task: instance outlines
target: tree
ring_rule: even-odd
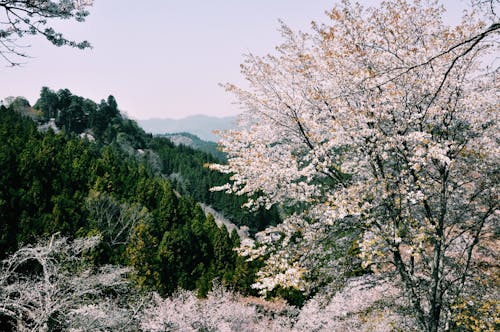
[[[396,276],[410,303],[421,330],[434,331],[456,328],[462,323],[454,308],[459,304],[486,296],[498,318],[498,305],[494,305],[499,287],[483,285],[479,280],[494,280],[498,238],[499,127],[497,66],[481,64],[498,49],[499,22],[495,14],[482,17],[478,7],[468,12],[457,27],[446,26],[441,19],[444,9],[433,2],[384,1],[379,8],[366,8],[348,1],[328,12],[329,25],[314,24],[312,33],[295,33],[283,23],[281,31],[285,42],[276,49],[277,54],[260,57],[250,54],[241,70],[251,86],[248,91],[227,84],[227,89],[235,94],[246,110],[240,119],[240,128],[222,135],[221,145],[228,156],[228,165],[211,165],[212,169],[231,174],[232,182],[213,189],[251,196],[246,205],[250,207],[279,205],[287,218],[279,225],[257,235],[258,242],[243,241],[241,251],[250,258],[265,257],[268,263],[260,270],[258,286],[264,293],[279,286],[293,286],[306,291],[324,276],[336,277],[345,265],[338,261],[338,253],[357,243],[364,267],[385,276]],[[481,318],[477,310],[474,317],[488,327],[488,313]],[[486,24],[488,17],[496,20]]]
[[[91,228],[91,232],[98,232],[102,237],[101,245],[97,249],[101,260],[107,262],[112,261],[112,263],[121,262],[123,253],[130,242],[133,229],[136,224],[149,217],[147,209],[139,204],[120,203],[112,196],[106,193],[101,193],[90,189],[88,196],[85,201],[85,205],[89,214],[88,220]]]
[[[392,281],[382,281],[373,276],[363,276],[351,279],[343,289],[330,298],[324,294],[319,294],[312,298],[302,307],[293,327],[293,331],[415,331],[419,331],[411,315],[411,311],[405,310],[405,299],[398,288],[394,286]]]
[[[35,109],[41,110],[45,119],[56,118],[57,114],[57,110],[59,99],[56,93],[47,87],[43,86],[40,93],[40,97],[34,106]]]
[[[126,249],[127,259],[128,260],[127,264],[132,267],[134,272],[132,278],[139,287],[143,289],[153,289],[161,287],[160,281],[161,278],[158,266],[160,265],[158,254],[158,246],[160,241],[156,235],[153,219],[151,217],[147,217],[143,220],[141,220],[133,226],[133,231]]]
[[[10,96],[5,98],[5,106],[11,108],[16,111],[20,111],[22,110],[30,107],[29,101],[23,97],[16,97]]]
[[[147,307],[143,310],[140,324],[142,331],[292,331],[292,321],[290,317],[294,310],[281,304],[271,304],[266,307],[252,303],[252,299],[244,299],[240,295],[226,291],[216,284],[214,288],[208,295],[206,299],[198,299],[193,292],[181,290],[169,298],[164,299],[154,293],[152,299],[148,303]]]
[[[98,237],[79,239],[71,242],[54,234],[49,241],[30,246],[25,246],[3,261],[0,272],[0,313],[14,323],[18,330],[35,330],[44,331],[64,329],[69,320],[75,323],[77,316],[81,316],[80,311],[86,310],[93,305],[98,307],[99,299],[107,292],[120,290],[126,283],[124,276],[129,269],[110,266],[103,266],[95,269],[87,263],[83,255],[96,246],[99,241]]]
[[[86,41],[78,42],[67,39],[63,34],[55,30],[52,26],[56,19],[74,19],[79,22],[83,22],[89,13],[86,9],[92,5],[93,0],[5,0],[0,3],[0,57],[12,66],[20,65],[20,63],[15,59],[29,57],[24,51],[25,46],[18,44],[18,39],[22,38],[29,35],[42,35],[50,42],[54,45],[59,46],[67,45],[73,47],[81,49],[90,47],[90,43]]]

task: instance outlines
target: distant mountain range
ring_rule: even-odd
[[[180,119],[156,118],[141,120],[137,120],[140,126],[147,132],[155,134],[161,134],[187,132],[197,136],[203,140],[216,142],[218,140],[217,136],[213,134],[213,130],[223,130],[232,129],[236,127],[237,116],[223,117],[215,117],[203,115],[195,115]]]

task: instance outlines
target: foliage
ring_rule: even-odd
[[[155,151],[162,161],[162,173],[171,175],[171,178],[176,187],[177,191],[183,194],[192,196],[195,200],[206,203],[221,212],[235,224],[239,226],[248,226],[252,233],[262,229],[271,224],[275,224],[279,219],[278,211],[275,209],[268,211],[261,209],[257,211],[247,211],[241,208],[246,201],[246,197],[238,197],[234,195],[225,195],[221,193],[210,192],[210,188],[228,181],[228,177],[217,172],[208,169],[204,165],[220,161],[211,155],[183,145],[175,146],[168,140],[162,137],[154,137],[152,142],[151,149]]]
[[[92,267],[88,255],[100,241],[99,237],[83,238],[71,241],[54,234],[50,240],[22,248],[2,262],[0,273],[0,319],[3,330],[42,330],[95,331],[110,330],[133,331],[161,331],[170,330],[193,331],[326,331],[349,330],[365,331],[414,330],[413,322],[391,301],[402,302],[398,289],[388,282],[374,284],[374,278],[360,278],[351,282],[333,298],[328,300],[321,295],[309,300],[301,310],[287,305],[282,301],[268,302],[257,298],[245,297],[227,290],[216,284],[205,299],[199,299],[194,292],[179,290],[168,298],[162,298],[156,293],[138,293],[129,288],[124,276],[129,270],[114,266]]]
[[[325,294],[319,294],[307,302],[300,312],[293,328],[298,331],[399,331],[419,331],[410,311],[405,310],[406,300],[399,289],[395,285],[393,281],[378,279],[372,276],[364,276],[350,279],[343,288],[332,297]]]
[[[95,265],[112,264],[127,265],[135,269],[131,277],[140,288],[156,290],[163,294],[170,294],[180,287],[199,290],[199,295],[204,297],[211,288],[213,278],[226,285],[250,294],[255,270],[250,268],[251,264],[237,258],[233,248],[238,241],[229,235],[226,229],[218,227],[211,216],[206,216],[194,200],[188,197],[178,197],[171,185],[143,155],[135,152],[132,144],[145,144],[150,138],[116,112],[106,130],[112,127],[117,130],[115,136],[99,137],[94,141],[77,137],[74,132],[64,131],[56,134],[50,129],[40,132],[34,122],[11,109],[1,108],[0,114],[0,165],[3,169],[0,178],[0,186],[7,189],[0,191],[0,256],[4,258],[24,244],[31,243],[57,232],[70,238],[98,235],[103,239],[90,255]],[[70,105],[80,101],[87,103],[85,99],[73,96],[68,90],[61,90],[53,100]],[[116,101],[109,97],[102,108],[116,109]],[[204,169],[202,164],[192,166]],[[110,138],[112,143],[104,144]],[[44,94],[51,95],[47,89]]]
[[[74,95],[68,89],[61,89],[57,93],[46,87],[42,87],[39,99],[33,107],[42,113],[41,122],[52,120],[65,131],[67,136],[77,134],[90,140],[94,140],[101,144],[118,144],[121,149],[130,155],[147,162],[154,172],[168,175],[175,184],[177,191],[182,194],[191,196],[196,200],[207,204],[222,212],[232,220],[235,224],[248,226],[252,232],[263,229],[267,225],[276,223],[279,218],[276,210],[268,212],[262,209],[251,213],[240,208],[246,198],[225,195],[218,193],[211,193],[208,188],[228,181],[227,177],[204,167],[204,164],[223,161],[212,155],[184,145],[176,146],[168,139],[147,134],[133,121],[124,117],[120,114],[116,100],[111,96],[97,104],[90,100]]]
[[[112,126],[126,125],[128,122],[121,118],[115,98],[111,95],[105,100],[101,100],[100,104],[97,104],[91,100],[78,96],[74,95],[67,89],[61,89],[55,92],[47,87],[42,87],[39,98],[33,107],[42,112],[42,121],[47,121],[54,118],[56,124],[61,128],[65,130],[68,135],[72,133],[80,134],[87,130],[90,132],[93,138],[105,143],[109,143],[116,138],[117,129]]]
[[[396,272],[421,330],[432,331],[443,330],[452,324],[452,306],[458,299],[483,293],[479,281],[496,271],[498,223],[499,148],[497,67],[481,65],[498,48],[499,21],[486,23],[475,10],[466,14],[457,27],[446,26],[441,19],[444,9],[433,2],[396,0],[382,2],[379,8],[365,8],[347,1],[328,12],[329,25],[313,24],[313,33],[294,32],[283,23],[281,31],[285,42],[276,49],[277,54],[264,57],[249,55],[241,70],[251,86],[248,91],[227,84],[227,89],[236,94],[245,110],[238,130],[228,131],[222,138],[223,151],[228,154],[228,165],[211,165],[212,168],[231,175],[231,182],[214,189],[249,196],[247,205],[251,207],[280,205],[287,216],[283,223],[258,234],[257,243],[245,243],[241,249],[247,257],[266,257],[266,264],[260,272],[257,287],[266,292],[279,286],[304,289],[325,277],[342,277],[334,252],[348,250],[353,241],[349,237],[355,232],[364,266],[376,273]],[[497,295],[499,289],[488,289]]]
[[[500,281],[499,274],[492,274],[478,282],[482,287],[481,292],[474,292],[473,295],[465,295],[468,297],[458,297],[451,307],[452,311],[452,318],[453,322],[451,326],[454,331],[493,331],[497,330],[500,323],[500,304],[497,292],[491,292],[490,289],[498,289]]]
[[[243,297],[216,284],[204,299],[199,299],[194,292],[179,290],[166,299],[155,293],[137,293],[132,290],[124,278],[129,269],[110,265],[98,267],[92,266],[89,254],[98,247],[99,237],[82,238],[72,241],[54,234],[48,241],[23,247],[2,262],[0,273],[0,321],[3,330],[42,330],[95,331],[110,330],[133,331],[161,331],[170,330],[193,331],[335,331],[339,330],[378,331],[415,330],[414,321],[402,309],[404,300],[391,280],[382,282],[372,277],[358,278],[349,282],[343,290],[330,299],[321,294],[308,301],[301,310],[287,305],[282,301],[269,302],[253,297]]]
[[[0,56],[8,63],[13,66],[20,64],[15,59],[29,56],[23,51],[24,47],[18,43],[18,39],[31,35],[42,35],[52,44],[58,46],[66,45],[81,49],[91,47],[87,41],[77,42],[68,39],[61,33],[55,30],[53,26],[56,19],[74,19],[79,22],[83,22],[89,13],[86,9],[92,5],[93,0],[7,0],[0,2]]]

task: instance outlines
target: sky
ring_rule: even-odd
[[[324,0],[94,0],[94,6],[90,8],[90,15],[84,23],[64,21],[55,25],[69,38],[77,40],[88,40],[94,48],[81,51],[65,47],[55,47],[40,37],[21,40],[21,44],[32,46],[25,51],[31,56],[22,66],[12,68],[0,62],[0,100],[10,96],[23,96],[34,104],[43,85],[55,90],[67,88],[73,93],[98,102],[111,94],[116,98],[120,109],[135,119],[164,118],[178,118],[198,114],[214,116],[232,116],[241,112],[233,97],[218,84],[230,82],[244,87],[245,83],[238,70],[244,54],[253,53],[259,55],[270,53],[281,42],[278,19],[282,20],[294,30],[309,31],[311,21],[326,22],[325,11],[333,7],[336,1]],[[443,2],[448,11],[446,19],[451,23],[457,23],[466,0],[448,0]],[[365,4],[378,4],[375,0],[359,1]]]

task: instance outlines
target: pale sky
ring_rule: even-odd
[[[21,41],[32,46],[27,51],[32,57],[22,67],[10,68],[0,61],[0,99],[10,96],[24,96],[33,104],[37,99],[43,85],[55,90],[67,88],[74,94],[89,98],[97,102],[111,94],[117,99],[119,108],[135,119],[160,118],[178,118],[198,114],[217,116],[237,115],[240,111],[232,96],[217,84],[229,82],[245,86],[239,71],[239,65],[243,60],[243,55],[250,52],[261,55],[271,52],[280,42],[278,18],[282,20],[295,30],[309,30],[311,21],[325,21],[324,12],[336,3],[330,0],[95,0],[90,15],[84,23],[65,21],[58,25],[68,38],[90,41],[94,49],[81,51],[64,47],[58,48],[39,38]],[[466,0],[448,0],[443,2],[448,11],[447,22],[457,23]],[[359,1],[365,4],[377,4],[375,0]]]

